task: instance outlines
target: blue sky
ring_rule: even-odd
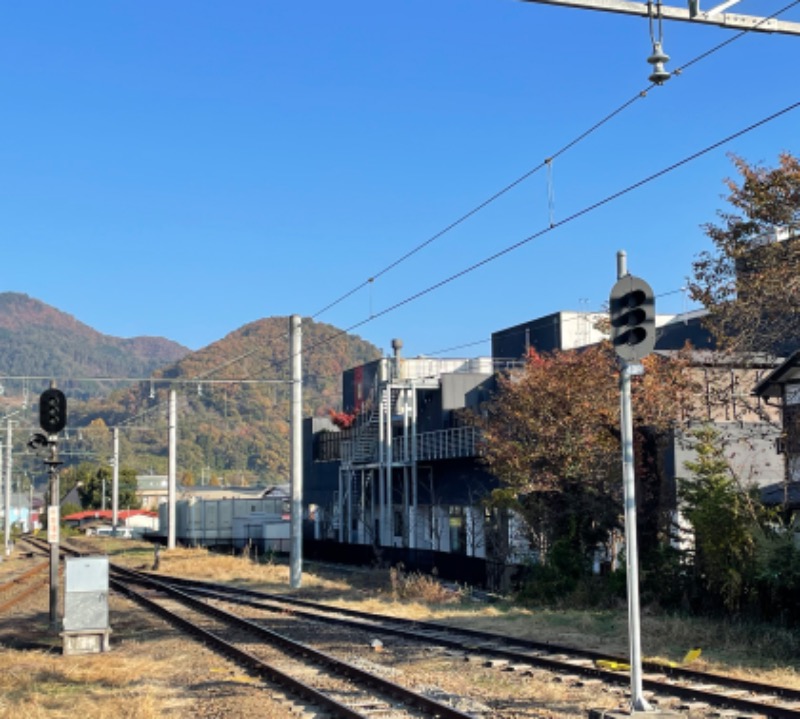
[[[307,2],[170,0],[6,3],[0,11],[0,228],[3,240],[1,291],[24,292],[114,336],[162,335],[196,350],[261,317],[298,313],[353,331],[388,352],[392,337],[402,337],[409,357],[485,340],[449,355],[488,355],[491,332],[555,311],[601,309],[615,280],[616,250],[626,249],[630,271],[647,279],[659,296],[658,312],[670,313],[689,308],[680,292],[695,256],[709,246],[701,227],[725,207],[723,179],[735,173],[726,152],[772,166],[782,149],[798,153],[800,111],[792,111],[645,186],[557,228],[409,303],[403,301],[722,139],[796,102],[800,36],[748,33],[649,92],[579,143],[471,217],[386,272],[382,271],[564,147],[648,86],[650,40],[647,19],[508,0],[432,0]],[[662,33],[670,70],[685,64],[736,34],[718,27],[665,21]],[[762,16],[781,10],[790,0],[743,0],[734,11]],[[320,310],[365,282],[366,286],[321,314]],[[793,6],[780,19],[800,22],[800,6]]]

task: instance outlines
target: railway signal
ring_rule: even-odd
[[[67,401],[63,392],[55,388],[51,387],[43,392],[40,397],[40,403],[39,407],[40,415],[40,427],[49,434],[56,434],[65,428],[67,420]]]
[[[618,356],[628,362],[638,361],[651,353],[655,345],[655,303],[653,291],[647,282],[637,277],[627,274],[619,279],[613,287],[610,294],[610,314],[612,343]]]

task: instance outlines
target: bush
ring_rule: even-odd
[[[565,599],[576,591],[581,580],[591,576],[589,562],[581,553],[566,540],[560,540],[555,542],[548,556],[546,563],[535,564],[529,567],[523,580],[519,595],[519,600],[528,603],[538,603],[551,604]]]
[[[405,573],[402,563],[396,567],[391,568],[389,573],[392,595],[395,600],[418,601],[430,604],[438,604],[458,602],[463,598],[463,592],[445,586],[437,579],[419,572]]]

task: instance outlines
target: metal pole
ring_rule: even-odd
[[[56,436],[52,435],[48,439],[48,445],[50,453],[50,459],[46,462],[48,466],[50,497],[50,504],[48,508],[48,539],[50,546],[49,622],[52,632],[58,632],[59,578],[60,508],[60,492],[58,468],[60,464],[58,457],[57,440]]]
[[[176,459],[177,431],[176,390],[171,389],[169,394],[168,425],[168,506],[167,510],[168,524],[167,549],[175,549],[176,545]]]
[[[633,445],[633,431],[631,393],[631,376],[642,374],[644,370],[642,364],[623,361],[620,376],[620,404],[625,526],[626,540],[627,593],[628,599],[631,693],[631,706],[633,711],[648,711],[652,709],[644,698],[643,691],[641,660],[641,637],[638,565],[637,515],[635,493],[635,477]],[[626,253],[620,250],[617,254],[617,269],[618,279],[628,274],[627,270]]]
[[[119,502],[119,428],[113,427],[113,465],[112,470],[113,474],[112,479],[112,535],[116,535],[118,524]]]
[[[299,315],[292,315],[290,319],[291,371],[292,392],[291,397],[291,501],[290,524],[291,541],[290,552],[290,587],[299,589],[302,579],[302,495],[303,491],[302,442],[302,336],[301,319]]]
[[[631,399],[631,375],[641,374],[642,365],[624,362],[620,376],[622,449],[626,541],[627,582],[631,679],[631,706],[634,711],[647,711],[651,708],[643,696],[641,660],[641,637],[639,603],[638,552],[637,539],[637,517],[635,493],[635,477],[633,461],[633,437]]]
[[[626,275],[627,275],[627,258],[626,253],[623,249],[617,252],[617,279],[620,279]]]

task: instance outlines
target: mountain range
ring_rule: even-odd
[[[287,481],[289,465],[290,368],[289,317],[269,317],[245,325],[196,353],[169,339],[153,337],[122,339],[100,333],[73,317],[22,293],[0,293],[0,414],[29,415],[31,428],[36,428],[37,396],[53,378],[68,398],[68,423],[59,446],[66,464],[85,461],[107,464],[111,448],[111,427],[119,427],[120,464],[142,474],[167,472],[167,397],[174,388],[178,399],[178,478],[185,483],[271,484]],[[341,371],[382,356],[377,347],[336,327],[304,318],[302,323],[303,359],[303,415],[323,416],[340,405]],[[14,471],[39,472],[24,455]],[[15,445],[25,439],[21,431]]]
[[[158,337],[117,338],[102,334],[71,316],[25,294],[7,292],[0,294],[0,374],[17,377],[118,377],[147,376],[158,368],[177,361],[189,354],[190,350],[176,342]]]

